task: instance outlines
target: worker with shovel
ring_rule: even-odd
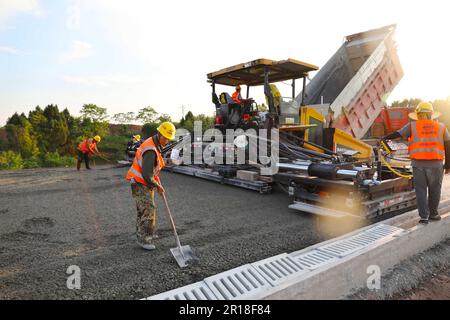
[[[78,146],[78,153],[77,168],[78,172],[80,170],[82,161],[84,161],[86,166],[86,169],[90,170],[91,169],[89,165],[89,156],[93,154],[100,155],[100,154],[97,148],[97,144],[101,141],[101,137],[97,135],[95,137],[86,139],[81,142]]]
[[[157,129],[157,134],[143,142],[137,150],[135,158],[131,167],[128,172],[127,177],[131,184],[132,195],[136,202],[137,212],[137,219],[136,230],[138,245],[147,250],[154,250],[155,246],[153,241],[156,237],[155,233],[156,213],[154,194],[155,188],[163,197],[164,189],[160,182],[159,175],[160,171],[165,165],[161,152],[162,147],[168,144],[170,140],[174,140],[176,130],[174,125],[169,122],[163,122]]]
[[[436,221],[442,220],[438,213],[444,170],[446,174],[450,174],[450,135],[444,124],[440,123],[435,120],[440,116],[440,112],[435,112],[431,103],[425,102],[421,102],[409,116],[413,121],[398,131],[384,137],[383,140],[402,138],[408,139],[410,157],[412,161],[414,183],[418,209],[420,217],[419,223],[426,225],[429,220]],[[445,158],[445,164],[442,163]]]

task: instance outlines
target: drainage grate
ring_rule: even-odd
[[[390,240],[394,236],[400,233],[405,230],[400,228],[384,224],[380,224],[372,228],[368,229],[363,232],[353,236],[346,239],[340,240],[324,246],[318,248],[318,250],[328,253],[341,258],[363,249],[375,243],[382,241]]]
[[[219,300],[226,300],[243,299],[272,287],[270,283],[254,268],[249,264],[233,269],[211,277],[207,278],[204,280],[213,293],[214,293]]]
[[[275,286],[284,281],[292,277],[297,276],[304,273],[309,272],[305,267],[301,265],[297,262],[290,256],[285,253],[280,255],[250,264],[272,285]]]
[[[217,300],[217,298],[204,281],[202,281],[183,287],[179,288],[156,295],[150,297],[146,300]]]
[[[306,268],[310,270],[314,270],[325,265],[338,260],[339,259],[335,256],[326,252],[322,252],[318,250],[314,249],[314,250],[298,255],[292,255],[292,258],[298,263]]]

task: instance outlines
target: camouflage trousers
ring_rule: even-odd
[[[131,185],[132,195],[136,202],[137,213],[136,230],[136,235],[139,242],[144,243],[151,243],[151,240],[155,233],[156,217],[156,207],[154,197],[154,189],[150,190],[149,188],[141,184],[137,183],[132,183]]]

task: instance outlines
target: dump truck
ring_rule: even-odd
[[[399,107],[397,108],[384,108],[373,124],[370,131],[366,136],[369,138],[377,138],[379,139],[404,127],[409,121],[409,114],[414,111],[415,107]]]
[[[329,104],[329,112],[332,116],[331,122],[333,127],[338,128],[350,134],[357,139],[363,138],[382,111],[387,99],[403,76],[403,70],[398,57],[396,44],[394,37],[396,25],[390,25],[385,27],[347,36],[343,44],[313,78],[306,87],[306,92],[300,94],[297,98],[299,100],[304,99],[306,105]]]

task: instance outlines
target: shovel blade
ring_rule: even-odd
[[[192,249],[189,245],[178,247],[169,249],[180,267],[184,268],[188,266],[190,261],[197,259]]]

